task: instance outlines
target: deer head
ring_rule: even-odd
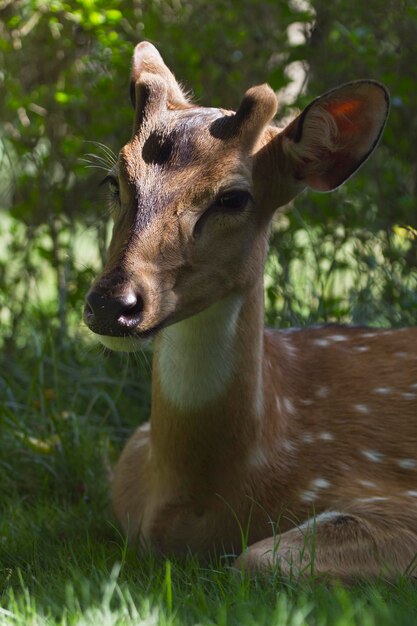
[[[121,149],[116,167],[106,177],[111,195],[114,226],[106,267],[89,292],[85,309],[85,321],[107,347],[118,350],[139,349],[143,339],[154,335],[163,327],[194,315],[229,295],[247,293],[262,275],[267,246],[269,224],[276,209],[287,203],[306,186],[319,191],[332,191],[351,176],[373,151],[383,130],[389,107],[386,89],[374,81],[364,80],[346,84],[316,99],[283,130],[270,124],[277,110],[277,96],[267,84],[255,87],[246,92],[236,113],[222,109],[199,107],[189,101],[154,46],[144,41],[135,48],[131,78],[131,98],[135,110],[132,139]]]

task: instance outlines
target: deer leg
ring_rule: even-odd
[[[302,577],[314,575],[340,579],[346,582],[359,578],[365,578],[381,576],[391,578],[396,575],[417,573],[417,534],[407,528],[399,526],[394,520],[390,523],[388,518],[363,518],[355,514],[338,512],[326,512],[298,527],[279,535],[262,540],[250,546],[236,561],[236,567],[252,574],[277,567],[283,575]]]

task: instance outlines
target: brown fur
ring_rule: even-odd
[[[394,575],[405,571],[417,550],[417,490],[416,423],[417,389],[416,328],[390,331],[332,326],[286,331],[263,329],[263,267],[267,249],[269,223],[276,208],[287,202],[306,185],[329,190],[344,181],[369,156],[381,133],[388,109],[386,91],[378,84],[364,81],[347,85],[320,98],[282,132],[268,125],[277,108],[274,93],[263,85],[246,94],[237,113],[197,107],[186,101],[175,80],[151,44],[141,44],[135,55],[132,78],[135,89],[136,119],[133,138],[121,151],[117,169],[121,194],[107,266],[95,285],[108,295],[128,284],[143,295],[144,306],[140,321],[132,336],[113,341],[115,350],[138,345],[141,335],[156,334],[150,425],[139,428],[127,443],[117,467],[112,491],[115,514],[130,538],[141,537],[162,553],[186,554],[189,550],[204,555],[221,551],[240,553],[243,532],[248,529],[249,549],[240,556],[238,565],[255,571],[278,564],[284,573],[319,574],[351,579],[357,576]],[[219,196],[236,188],[250,192],[252,198],[246,207],[233,212],[222,209]],[[190,395],[177,398],[165,379],[190,371]],[[204,390],[205,375],[221,391],[199,403],[196,390]],[[227,302],[233,303],[223,322],[231,325],[230,332],[216,326],[215,305],[227,312]],[[181,322],[184,335],[167,332]],[[216,380],[213,362],[225,380]],[[191,358],[189,369],[180,369]],[[208,332],[212,345],[203,340]]]

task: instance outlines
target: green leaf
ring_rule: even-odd
[[[57,102],[61,104],[65,104],[69,102],[70,100],[70,96],[68,93],[61,91],[57,91],[56,93],[55,91],[54,97],[56,101]]]
[[[122,12],[116,9],[105,10],[106,21],[110,23],[115,23],[119,22],[122,18],[123,17]]]

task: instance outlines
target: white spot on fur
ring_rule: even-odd
[[[304,433],[302,436],[302,441],[309,444],[313,443],[314,439],[312,434],[310,433]]]
[[[382,395],[387,395],[392,393],[393,391],[391,387],[378,387],[373,389],[373,392]]]
[[[369,351],[369,347],[365,346],[357,346],[353,348],[354,351],[359,353],[363,353]]]
[[[300,399],[299,401],[302,405],[307,406],[311,406],[313,404],[313,400],[307,399]]]
[[[361,404],[356,404],[352,406],[359,412],[363,414],[368,414],[369,412],[369,408],[367,405]]]
[[[408,353],[403,351],[399,351],[394,353],[394,356],[398,358],[407,358],[408,354]]]
[[[339,334],[335,334],[335,335],[334,335],[329,336],[329,339],[333,340],[331,341],[340,342],[347,341],[348,339],[348,337],[344,335]]]
[[[319,347],[326,347],[330,345],[330,343],[328,339],[315,339],[313,342],[313,344]]]
[[[279,397],[276,397],[276,405],[278,412],[281,412],[282,408],[281,403],[281,401]]]
[[[359,502],[364,503],[368,503],[382,501],[387,501],[388,499],[388,497],[382,496],[371,496],[373,497],[363,498],[357,498],[356,501]]]
[[[404,469],[413,469],[417,467],[417,463],[414,459],[404,458],[406,459],[401,459],[397,461],[398,466]]]
[[[139,431],[144,432],[149,432],[151,427],[150,421],[146,422],[139,427]]]
[[[281,335],[281,341],[282,345],[290,357],[296,357],[298,352],[298,350],[291,342],[288,336]]]
[[[196,315],[168,327],[160,333],[158,345],[158,365],[162,391],[175,406],[182,409],[197,409],[215,400],[225,392],[234,372],[234,343],[237,322],[242,303],[241,298],[228,297]]]
[[[406,392],[401,394],[403,398],[407,400],[411,400],[416,398],[416,394],[414,393],[413,393]]]
[[[368,332],[361,334],[361,338],[374,338],[376,334],[375,332]]]
[[[361,452],[364,457],[373,462],[377,463],[381,462],[384,456],[382,453],[372,450],[362,450]]]
[[[417,497],[417,491],[413,490],[409,490],[405,492],[404,491],[404,495],[406,495],[412,497]]]
[[[315,489],[324,489],[328,488],[331,484],[327,479],[321,478],[317,478],[311,481],[311,486]]]
[[[412,384],[408,387],[412,389],[417,389],[417,383],[413,383],[415,384]]]
[[[372,481],[360,479],[357,481],[363,486],[368,488],[372,488],[376,487],[376,483],[375,483]]]
[[[285,440],[282,444],[282,446],[287,452],[292,453],[296,451],[297,447],[294,442],[288,441],[290,440]]]
[[[309,490],[307,490],[300,495],[300,499],[304,501],[305,502],[312,502],[317,499],[317,493],[313,491]]]
[[[324,441],[330,441],[334,440],[334,438],[333,434],[327,431],[322,431],[318,436],[318,438]]]
[[[324,398],[328,396],[329,394],[329,388],[325,386],[323,386],[318,389],[315,394],[318,398]]]
[[[283,402],[285,408],[288,413],[293,414],[295,413],[295,410],[293,402],[288,398],[284,397]]]

